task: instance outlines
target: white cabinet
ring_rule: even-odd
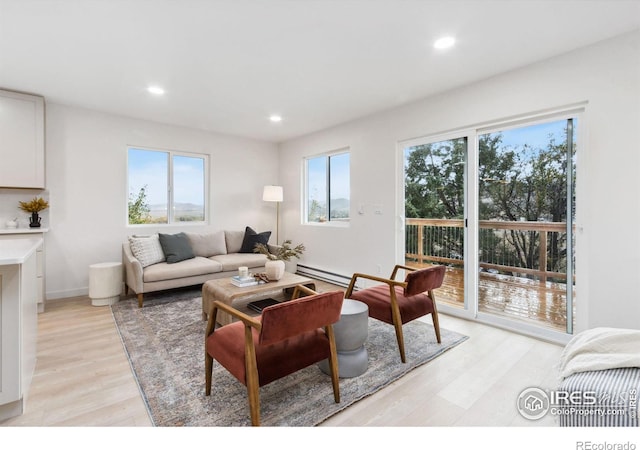
[[[33,237],[27,240],[0,240],[0,421],[23,413],[36,362],[37,322],[37,269],[36,265],[37,249],[42,243],[42,239]]]
[[[7,230],[0,230],[0,241],[5,240],[26,239],[41,238],[42,242],[38,247],[36,253],[36,287],[37,309],[38,313],[44,312],[45,306],[46,280],[45,251],[45,244],[44,235],[49,230],[45,227],[40,229],[22,229],[11,232]]]
[[[45,112],[44,98],[39,96],[0,90],[0,187],[19,188],[45,188],[45,134],[44,130]]]

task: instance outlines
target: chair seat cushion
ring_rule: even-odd
[[[368,305],[369,309],[369,316],[387,323],[393,324],[392,315],[390,305],[390,290],[388,285],[384,284],[354,292],[350,296],[351,299],[360,301]],[[410,296],[404,296],[404,288],[396,286],[395,288],[397,300],[403,324],[433,312],[433,304],[432,300],[426,293],[422,293]]]
[[[271,345],[258,345],[259,336],[255,329],[253,334],[256,351],[256,358],[259,376],[259,385],[263,386],[269,383],[329,357],[330,355],[329,341],[323,329],[317,329]],[[207,338],[206,347],[208,354],[223,366],[242,383],[246,385],[246,373],[244,340],[244,324],[240,322],[235,322],[218,329]]]

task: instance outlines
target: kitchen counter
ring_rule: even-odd
[[[42,244],[43,240],[40,236],[27,239],[6,239],[0,240],[0,265],[23,264],[31,255],[35,253]]]
[[[44,240],[43,235],[4,235],[0,241],[0,377],[1,382],[0,397],[0,421],[23,413],[27,396],[35,368],[36,357],[38,300],[40,285],[38,281],[38,265]]]

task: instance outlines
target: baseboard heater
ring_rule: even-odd
[[[306,276],[334,284],[344,287],[348,287],[352,276],[347,276],[340,274],[308,266],[297,264],[297,273],[301,275]]]

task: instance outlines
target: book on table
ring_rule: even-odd
[[[258,284],[259,283],[257,279],[252,276],[242,277],[236,275],[231,278],[231,283],[234,285],[238,287],[243,287],[254,286]]]
[[[261,313],[263,309],[269,306],[271,306],[279,303],[279,302],[271,298],[266,298],[266,299],[254,301],[247,304],[247,307],[252,310]]]
[[[246,276],[242,277],[237,275],[232,277],[231,278],[231,283],[237,287],[241,287],[254,286],[258,284],[258,280],[252,276]]]

